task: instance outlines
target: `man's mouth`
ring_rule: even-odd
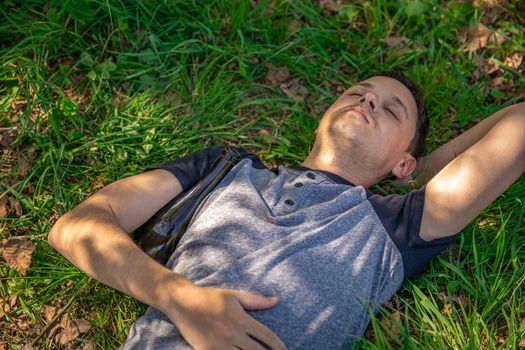
[[[351,108],[350,111],[353,112],[364,119],[368,124],[369,122],[368,114],[366,110],[358,106]]]

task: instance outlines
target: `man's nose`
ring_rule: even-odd
[[[368,107],[373,111],[375,111],[375,107],[377,106],[377,103],[375,95],[373,93],[367,92],[362,96],[360,101],[359,102],[365,106]]]

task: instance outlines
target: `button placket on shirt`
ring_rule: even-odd
[[[278,214],[278,212],[286,213],[290,213],[297,210],[299,204],[304,193],[311,184],[322,182],[322,178],[311,171],[307,171],[299,176],[292,182],[291,186],[287,186],[283,187],[283,193],[281,199],[274,209],[274,213]]]

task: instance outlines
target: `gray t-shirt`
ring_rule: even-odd
[[[281,166],[273,172],[265,168],[257,157],[247,157],[234,167],[201,205],[167,266],[200,286],[226,288],[279,297],[279,303],[271,309],[248,312],[255,318],[277,333],[289,349],[341,349],[362,337],[370,318],[370,313],[375,311],[396,292],[405,277],[417,273],[429,259],[443,250],[452,239],[425,242],[418,236],[424,200],[424,188],[405,195],[382,196],[374,195],[361,186],[354,186],[336,175],[303,167],[289,168]],[[170,321],[160,311],[150,308],[133,326],[126,342],[120,349],[186,349],[190,348]],[[212,148],[156,167],[170,170],[180,181],[184,188],[188,188],[208,171],[212,161],[221,148]]]

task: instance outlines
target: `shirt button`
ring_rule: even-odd
[[[309,172],[305,175],[310,179],[315,179],[315,175],[311,172]]]
[[[303,186],[303,183],[301,182],[297,182],[293,185],[298,188]]]
[[[286,199],[288,200],[285,200],[285,204],[290,205],[290,206],[294,205],[294,201],[290,199]]]

